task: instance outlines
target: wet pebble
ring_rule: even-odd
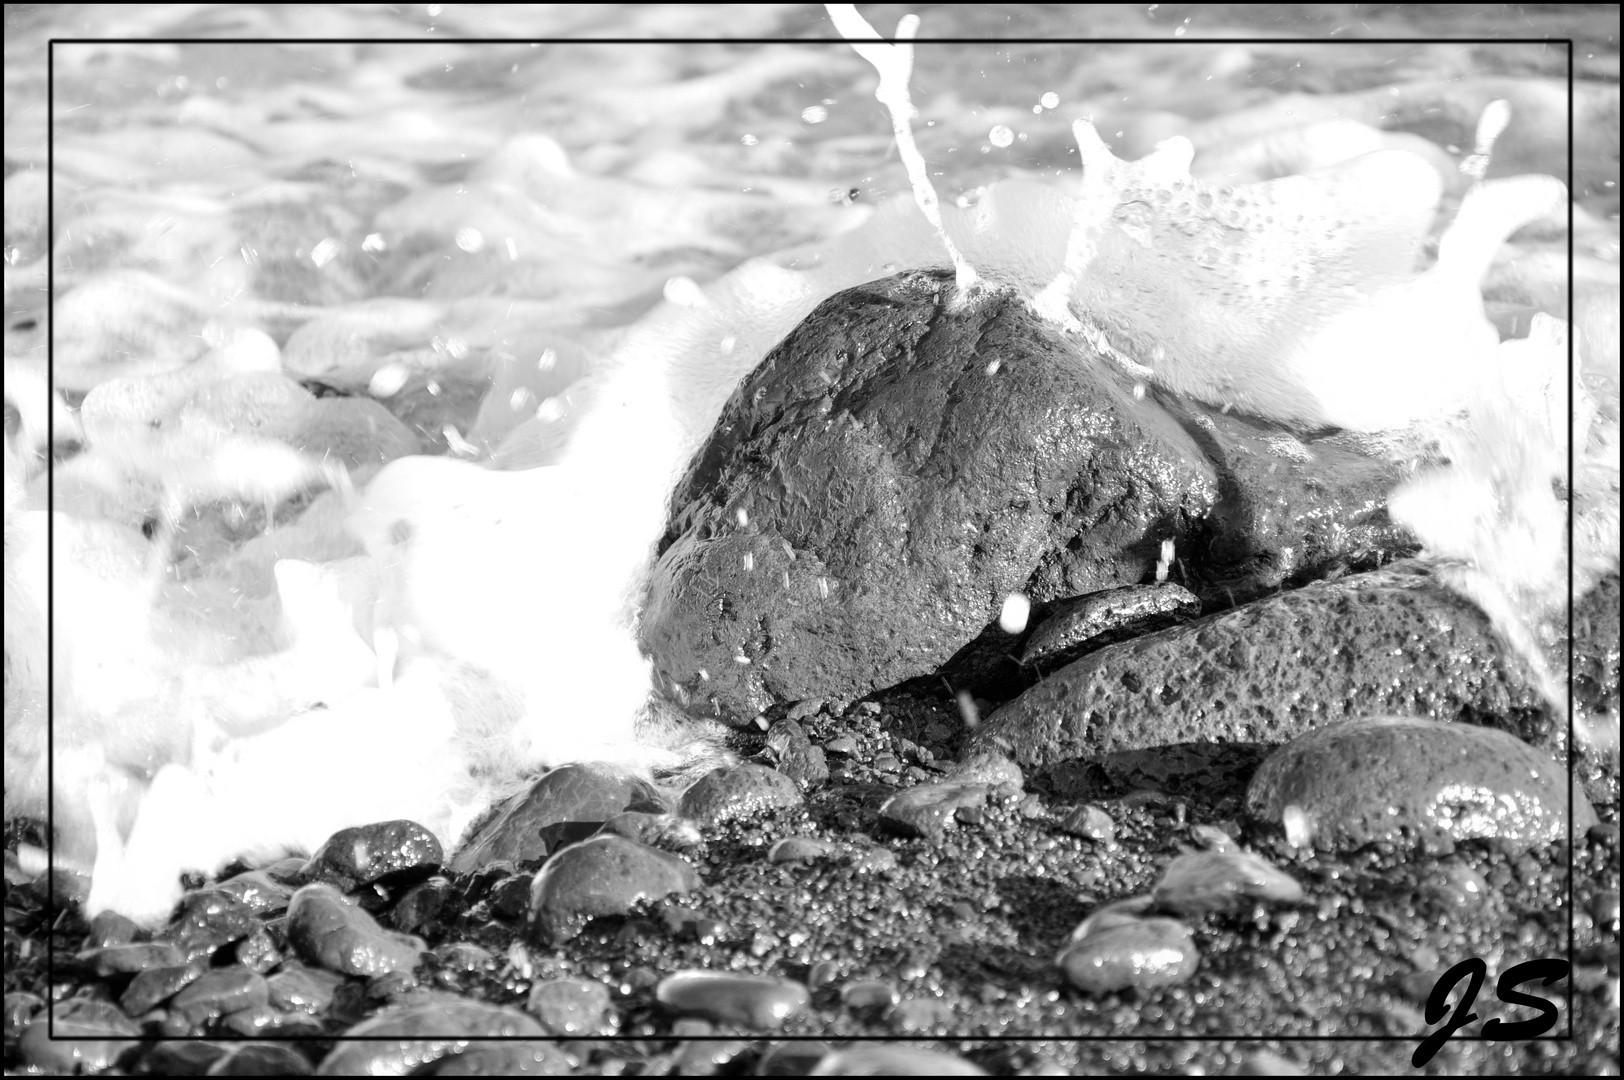
[[[768,852],[768,860],[775,863],[808,861],[832,855],[839,850],[838,845],[830,842],[808,837],[795,836],[782,839],[774,843]]]
[[[200,977],[204,969],[196,965],[175,966],[149,969],[141,972],[132,979],[119,999],[120,1007],[130,1016],[140,1016],[173,996]]]
[[[1191,839],[1205,849],[1217,852],[1230,852],[1236,850],[1235,842],[1230,834],[1219,828],[1209,825],[1199,824],[1191,827],[1190,831]]]
[[[577,1038],[612,1034],[617,1026],[609,988],[600,982],[586,979],[563,978],[539,981],[532,986],[528,1001],[528,1009],[551,1035]]]
[[[301,1012],[313,1015],[324,1013],[333,999],[337,988],[344,981],[342,976],[332,972],[304,966],[293,962],[267,978],[268,1004],[281,1012]]]
[[[348,902],[332,886],[316,884],[300,888],[290,903],[288,917],[288,941],[299,956],[307,962],[333,971],[351,975],[369,976],[398,971],[409,971],[416,966],[424,949],[421,941],[384,930],[374,919],[359,907]]]
[[[389,913],[389,922],[395,929],[405,933],[426,934],[437,926],[440,914],[452,897],[452,888],[449,880],[438,876],[407,889]]]
[[[841,990],[841,1001],[848,1008],[856,1012],[875,1011],[889,1008],[897,1004],[899,996],[894,986],[889,982],[882,980],[861,980],[847,984]]]
[[[808,992],[802,984],[772,977],[694,970],[678,972],[660,981],[656,989],[656,999],[673,1013],[703,1016],[719,1023],[759,1029],[780,1027],[786,1019],[803,1013],[809,1002]]]
[[[233,950],[238,965],[262,974],[268,972],[281,962],[282,954],[271,934],[265,927],[261,926],[236,943]]]
[[[684,1044],[674,1056],[673,1071],[678,1075],[713,1075],[747,1050],[751,1044],[742,1040],[719,1040],[708,1038],[699,1038]],[[678,1021],[678,1024],[689,1023],[693,1021]],[[702,1035],[711,1034],[705,1031]]]
[[[1331,850],[1351,850],[1379,840],[1409,845],[1492,837],[1521,849],[1568,837],[1569,775],[1549,755],[1504,732],[1465,723],[1444,723],[1418,718],[1388,717],[1346,721],[1310,732],[1275,751],[1256,772],[1247,793],[1247,810],[1262,821],[1287,825],[1289,839]],[[1573,835],[1580,835],[1598,820],[1583,792],[1575,787]]]
[[[856,1045],[827,1054],[808,1075],[817,1076],[916,1076],[988,1075],[985,1071],[959,1056],[910,1046],[872,1044]]]
[[[184,961],[212,953],[215,949],[243,938],[259,925],[252,910],[238,898],[217,889],[204,889],[187,894],[180,903],[179,911],[160,936],[160,940],[170,941],[180,949]]]
[[[626,811],[614,816],[602,824],[600,831],[616,833],[638,842],[670,851],[685,851],[695,847],[703,840],[698,825],[688,818],[673,814]]]
[[[547,1034],[535,1019],[516,1009],[442,995],[424,1003],[393,1007],[348,1029],[342,1042],[321,1061],[317,1075],[409,1075],[420,1071],[444,1073],[449,1062],[432,1069],[427,1068],[450,1055],[464,1053],[481,1045],[473,1040],[492,1038],[519,1039],[544,1038]]]
[[[1087,804],[1069,809],[1058,821],[1058,827],[1068,833],[1103,843],[1113,842],[1116,835],[1115,823],[1108,813],[1100,807],[1091,804]]]
[[[580,839],[622,811],[635,810],[663,814],[667,809],[656,790],[644,780],[604,765],[572,764],[550,770],[526,791],[512,798],[479,828],[450,861],[451,870],[467,874],[499,859],[519,863],[545,858],[555,848],[542,836],[544,829],[570,822],[586,832],[569,839]]]
[[[171,1002],[171,1009],[186,1014],[194,1025],[210,1019],[245,1010],[264,1007],[268,1000],[268,987],[263,975],[237,968],[227,968],[208,971],[181,990]]]
[[[240,901],[255,915],[263,915],[285,910],[294,890],[286,884],[273,878],[264,869],[241,873],[216,885],[217,890]]]
[[[79,955],[79,960],[88,965],[96,975],[104,977],[115,974],[135,973],[155,968],[176,966],[182,964],[186,958],[177,946],[168,942],[117,945],[85,951]]]
[[[1032,634],[1020,662],[1024,665],[1042,663],[1046,671],[1063,664],[1078,654],[1082,648],[1154,631],[1199,615],[1202,606],[1196,596],[1177,584],[1168,582],[1155,585],[1129,585],[1104,590],[1058,604]]]
[[[798,805],[804,800],[794,781],[775,769],[750,763],[714,770],[693,783],[682,795],[680,808],[683,815],[710,824],[754,816],[764,811]]]
[[[985,806],[992,793],[992,784],[974,781],[947,781],[942,783],[919,785],[902,791],[888,799],[881,807],[879,813],[881,821],[902,834],[938,840],[960,820],[960,812],[978,810]]]
[[[823,747],[827,752],[850,756],[855,755],[858,751],[859,747],[855,738],[849,735],[840,735],[826,742]]]
[[[223,1076],[305,1076],[314,1072],[309,1059],[292,1047],[281,1043],[267,1042],[247,1042],[230,1047],[208,1070],[208,1075]]]
[[[1141,991],[1182,984],[1192,977],[1200,961],[1190,928],[1169,917],[1133,918],[1096,928],[1063,950],[1057,962],[1073,985],[1089,993],[1104,994],[1135,987]]]
[[[387,878],[398,881],[427,877],[443,862],[444,854],[439,840],[423,826],[408,820],[393,820],[340,830],[329,838],[312,857],[303,871],[306,881],[330,883],[344,893]]]
[[[821,747],[813,745],[795,719],[786,718],[773,724],[767,734],[767,745],[777,769],[804,789],[818,787],[827,781],[829,773],[825,752]]]
[[[4,1039],[9,1042],[19,1037],[24,1029],[44,1008],[44,1001],[38,995],[25,991],[13,991],[5,994],[3,1031]]]
[[[46,1073],[65,1074],[99,1071],[113,1066],[126,1051],[135,1045],[141,1031],[112,1003],[85,999],[71,999],[52,1006],[49,1017],[41,1014],[24,1030],[18,1043],[17,1052],[23,1063]]]
[[[91,921],[85,944],[86,950],[130,943],[138,937],[139,929],[133,921],[111,910],[107,910],[96,915]]]
[[[771,1044],[757,1062],[755,1074],[759,1076],[807,1076],[830,1052],[830,1047],[821,1041],[791,1041]]]
[[[1156,904],[1163,909],[1187,916],[1217,911],[1234,911],[1255,901],[1275,904],[1294,904],[1303,898],[1302,888],[1294,878],[1251,853],[1210,851],[1180,855],[1164,871],[1152,894]]]
[[[548,861],[535,878],[531,891],[530,913],[531,927],[542,944],[548,945],[574,937],[591,918],[623,914],[639,901],[692,891],[702,883],[698,874],[686,860],[614,834],[602,834],[564,849]]]

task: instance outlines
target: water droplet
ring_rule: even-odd
[[[989,377],[997,374],[1001,366],[1001,360],[995,359],[986,365],[985,372]]]
[[[387,245],[383,236],[378,233],[372,233],[367,236],[363,242],[362,246],[362,250],[370,253],[384,250]]]
[[[458,230],[455,237],[456,246],[465,252],[472,253],[479,251],[484,245],[484,237],[480,231],[471,227],[465,227]]]
[[[318,268],[323,267],[337,256],[339,248],[338,242],[331,238],[325,238],[315,245],[310,256],[313,262]]]
[[[534,400],[534,395],[527,387],[520,387],[515,389],[510,397],[510,408],[515,411],[528,408]]]
[[[1057,108],[1060,102],[1060,97],[1053,91],[1044,93],[1040,99],[1040,104],[1047,109],[1053,109]]]
[[[1000,124],[993,127],[989,132],[988,139],[993,145],[1001,148],[1010,146],[1014,139],[1014,132],[1005,125]]]
[[[804,109],[801,114],[802,121],[809,124],[821,123],[828,118],[828,110],[821,105],[814,105]]]
[[[409,371],[403,364],[391,363],[379,367],[373,374],[369,382],[368,390],[371,395],[378,398],[390,397],[401,389],[409,378]]]
[[[733,350],[737,341],[736,336],[732,335],[727,335],[720,340],[719,345],[720,351],[724,354],[730,354]]]
[[[706,304],[706,298],[700,286],[690,278],[683,276],[676,276],[666,281],[663,292],[666,300],[678,306],[688,308],[697,308]]]
[[[999,618],[999,625],[1007,634],[1020,634],[1026,627],[1030,612],[1030,601],[1023,593],[1013,592],[1005,597]]]
[[[538,371],[545,372],[551,371],[555,367],[557,360],[557,354],[553,349],[549,348],[543,351],[537,361],[537,367]]]
[[[739,507],[735,512],[735,516],[738,523],[741,528],[748,527],[749,521],[749,515],[747,509],[743,507]]]
[[[759,141],[758,137],[753,134],[746,134],[741,137],[741,143],[746,146],[754,146],[758,145]]]
[[[754,558],[753,553],[747,552],[743,556],[743,567],[746,572],[753,572],[754,566]]]

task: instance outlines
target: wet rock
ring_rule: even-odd
[[[732,767],[713,770],[686,788],[681,799],[681,811],[685,816],[710,824],[753,816],[768,810],[799,805],[804,799],[793,780],[774,769],[748,762]]]
[[[612,1034],[617,1026],[609,987],[594,980],[565,978],[539,981],[532,986],[528,1001],[528,1009],[549,1033],[556,1036],[576,1038]]]
[[[779,978],[709,971],[687,970],[668,976],[657,985],[655,996],[660,1003],[673,1013],[702,1016],[719,1023],[757,1029],[778,1028],[785,1020],[803,1013],[809,1002],[808,992],[802,984]]]
[[[1199,824],[1190,827],[1191,839],[1204,848],[1212,851],[1225,852],[1236,850],[1233,838],[1222,829],[1209,825]]]
[[[502,918],[515,919],[522,917],[528,910],[530,894],[534,876],[530,874],[514,874],[499,881],[491,888],[490,899],[491,909],[494,914]]]
[[[267,1004],[282,1012],[300,1012],[312,1015],[324,1013],[333,999],[338,986],[344,982],[342,976],[332,972],[305,967],[296,963],[286,965],[267,979]]]
[[[625,913],[637,901],[688,892],[700,886],[700,876],[686,860],[613,834],[603,834],[568,847],[549,860],[536,877],[532,889],[530,912],[532,930],[545,946],[574,937],[589,919]]]
[[[127,1014],[138,1017],[172,997],[201,976],[204,970],[195,964],[147,969],[139,973],[132,979],[119,999],[120,1006]]]
[[[348,902],[331,886],[317,884],[300,888],[290,903],[288,917],[288,938],[290,946],[307,962],[342,974],[370,976],[399,971],[408,972],[417,965],[424,948],[420,940],[383,930],[362,908]]]
[[[160,1042],[143,1058],[143,1066],[149,1075],[192,1076],[205,1075],[212,1066],[229,1053],[228,1045],[200,1041],[180,1040]]]
[[[1095,651],[1056,672],[984,720],[971,745],[1006,745],[1017,762],[1029,766],[1187,742],[1282,742],[1352,713],[1417,712],[1453,719],[1465,714],[1513,716],[1532,731],[1545,731],[1553,721],[1524,662],[1508,653],[1482,612],[1436,583],[1424,565],[1408,562],[1371,573],[1311,584],[1214,616]]]
[[[438,926],[439,914],[452,897],[451,883],[445,878],[437,877],[408,889],[389,913],[389,922],[395,929],[405,933],[425,935]]]
[[[959,1056],[911,1046],[870,1043],[853,1046],[827,1054],[808,1075],[817,1076],[925,1076],[988,1075],[985,1071]]]
[[[237,968],[210,970],[180,991],[171,1002],[172,1010],[186,1014],[194,1025],[210,1019],[249,1009],[265,1007],[268,1000],[268,987],[265,979],[256,973]]]
[[[841,1001],[848,1008],[856,1012],[875,1012],[890,1008],[898,1003],[899,995],[895,987],[889,982],[882,980],[861,980],[847,984],[841,990]]]
[[[759,1076],[806,1076],[831,1052],[827,1043],[797,1040],[792,1042],[783,1042],[771,1044],[756,1064],[755,1074]]]
[[[741,383],[671,500],[674,509],[654,574],[642,632],[660,673],[689,695],[691,709],[743,722],[774,705],[814,698],[851,698],[936,671],[995,623],[1005,596],[1020,590],[1036,605],[1143,581],[1153,573],[1164,538],[1174,541],[1188,575],[1243,597],[1359,551],[1410,551],[1412,542],[1378,509],[1400,470],[1327,440],[1282,440],[1279,428],[1185,406],[1157,394],[1135,399],[1131,379],[1113,362],[1044,323],[1010,295],[993,293],[954,311],[941,309],[941,277],[910,274],[853,288],[824,302]],[[997,673],[966,670],[953,682],[971,686]]]
[[[289,886],[273,878],[262,869],[242,873],[219,883],[215,889],[240,901],[254,914],[260,916],[285,910],[294,890]]]
[[[1101,923],[1063,950],[1057,962],[1073,985],[1089,993],[1100,994],[1136,988],[1142,991],[1182,984],[1195,973],[1199,960],[1190,928],[1171,918],[1129,918]]]
[[[100,1071],[111,1067],[136,1043],[141,1031],[111,1003],[86,999],[71,999],[52,1006],[49,1017],[41,1014],[24,1030],[18,1043],[17,1052],[22,1062],[48,1074],[71,1074]]]
[[[178,946],[185,960],[207,955],[221,946],[240,940],[260,924],[251,909],[236,897],[216,889],[206,889],[189,893],[182,899],[178,912],[158,938]]]
[[[343,892],[386,879],[403,884],[429,875],[443,863],[443,851],[439,840],[423,826],[409,820],[395,820],[340,830],[327,840],[312,857],[303,872],[307,881],[330,883]]]
[[[554,849],[542,837],[543,828],[560,825],[571,840],[584,838],[617,814],[629,810],[659,813],[667,811],[658,793],[647,781],[605,766],[574,763],[549,771],[526,792],[512,798],[482,824],[452,859],[450,868],[457,873],[469,873],[497,859],[517,863],[544,858]]]
[[[316,1075],[409,1075],[454,1054],[460,1054],[480,1044],[471,1041],[483,1038],[533,1038],[546,1036],[537,1021],[517,1009],[461,999],[446,995],[424,1003],[393,1007],[348,1029],[342,1042],[322,1060]]]
[[[261,974],[268,972],[282,961],[281,951],[270,933],[265,927],[261,926],[236,943],[233,950],[238,965]]]
[[[767,747],[778,771],[789,777],[804,789],[819,787],[828,780],[829,772],[824,749],[812,744],[796,719],[786,718],[775,722],[767,732]]]
[[[768,860],[775,863],[808,861],[832,855],[840,849],[837,844],[813,838],[796,836],[784,838],[774,843],[768,852]]]
[[[310,1076],[313,1070],[310,1060],[290,1046],[271,1042],[249,1042],[230,1047],[222,1057],[209,1068],[209,1075],[224,1076]]]
[[[79,960],[87,965],[97,976],[139,972],[147,969],[179,965],[187,958],[174,943],[161,942],[119,945],[90,950],[79,954]]]
[[[133,921],[111,910],[100,912],[91,921],[85,944],[85,949],[100,948],[131,943],[138,935],[139,929]]]
[[[985,806],[993,791],[990,784],[968,781],[952,781],[918,785],[900,792],[886,801],[880,808],[880,821],[903,834],[940,840],[947,829],[954,827],[962,812],[976,810]]]
[[[998,786],[1005,786],[1020,790],[1024,784],[1024,776],[1021,768],[998,750],[979,749],[968,753],[949,771],[948,779],[956,781],[977,782]]]
[[[1115,823],[1108,813],[1101,808],[1090,804],[1073,808],[1062,815],[1057,824],[1059,828],[1068,833],[1108,844],[1115,839],[1116,832]]]
[[[670,851],[686,851],[696,846],[703,840],[698,825],[689,819],[675,814],[658,814],[636,811],[625,811],[604,822],[600,831],[615,833],[644,844]]]
[[[1060,667],[1079,656],[1080,652],[1178,624],[1200,615],[1200,599],[1183,587],[1167,582],[1155,585],[1130,585],[1107,590],[1059,602],[1033,631],[1020,658],[1023,665],[1040,665],[1044,671]]]
[[[1180,855],[1165,869],[1151,896],[1159,907],[1188,917],[1216,911],[1234,911],[1255,902],[1274,904],[1293,904],[1303,899],[1302,888],[1293,877],[1250,853],[1210,851]]]
[[[1288,837],[1331,850],[1350,850],[1377,841],[1426,844],[1489,837],[1521,849],[1568,837],[1569,775],[1549,755],[1504,732],[1468,724],[1445,724],[1417,718],[1388,717],[1348,721],[1316,731],[1277,750],[1259,769],[1247,791],[1247,811],[1263,821],[1286,824]],[[1575,786],[1572,835],[1579,836],[1598,820],[1585,794]]]
[[[44,1001],[40,996],[26,991],[14,991],[4,994],[4,1008],[3,1037],[8,1042],[17,1039],[25,1028],[44,1008]]]
[[[499,1042],[474,1043],[467,1049],[445,1061],[434,1071],[437,1076],[458,1076],[572,1075],[575,1066],[568,1055],[552,1042],[516,1039]]]

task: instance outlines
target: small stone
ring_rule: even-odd
[[[1446,723],[1410,717],[1384,717],[1340,722],[1304,735],[1275,751],[1256,772],[1247,792],[1247,810],[1262,821],[1281,823],[1291,811],[1300,840],[1328,850],[1350,850],[1379,841],[1412,845],[1490,837],[1518,851],[1582,833],[1598,820],[1582,790],[1573,788],[1575,817],[1570,831],[1567,815],[1570,782],[1567,771],[1545,753],[1504,732],[1467,723]]]
[[[310,1076],[313,1070],[309,1060],[291,1046],[273,1042],[249,1042],[232,1046],[208,1070],[209,1075],[224,1076]]]
[[[1199,824],[1191,827],[1190,832],[1192,840],[1204,848],[1217,852],[1228,852],[1236,850],[1235,842],[1229,834],[1220,829],[1209,825]]]
[[[838,851],[838,845],[814,838],[797,836],[782,839],[774,843],[768,853],[768,861],[776,863],[808,861],[829,856]]]
[[[809,1076],[929,1076],[988,1075],[984,1070],[958,1056],[911,1046],[869,1043],[851,1046],[825,1055]]]
[[[755,1074],[759,1076],[810,1076],[816,1067],[830,1052],[830,1048],[826,1043],[815,1041],[777,1042],[769,1046],[756,1065]]]
[[[100,912],[91,920],[90,927],[85,944],[86,949],[102,948],[130,943],[138,937],[139,929],[133,921],[111,910]]]
[[[888,799],[880,808],[879,815],[881,821],[899,833],[940,841],[947,829],[954,825],[958,810],[983,807],[993,791],[988,783],[972,781],[949,781],[935,784],[921,785],[902,791]]]
[[[668,809],[656,788],[641,778],[605,765],[571,764],[550,770],[526,791],[509,800],[477,829],[453,858],[449,867],[457,873],[470,873],[494,861],[505,860],[516,864],[540,860],[554,850],[542,837],[542,829],[562,823],[573,823],[589,832],[625,810],[665,813]]]
[[[216,886],[217,890],[238,900],[253,914],[261,916],[285,910],[294,890],[286,884],[273,878],[265,870],[256,870],[243,873],[221,882]]]
[[[855,870],[861,873],[879,873],[894,870],[899,863],[896,854],[888,848],[874,846],[865,847],[851,853],[847,859],[848,864]]]
[[[428,936],[439,927],[439,915],[451,898],[452,890],[450,882],[442,877],[434,877],[408,889],[389,913],[389,922],[395,929],[404,933]]]
[[[845,985],[841,991],[841,1000],[846,1007],[856,1012],[879,1011],[896,1005],[899,1000],[899,996],[895,988],[888,982],[881,980],[861,980]]]
[[[616,833],[643,844],[669,851],[679,852],[689,850],[699,845],[703,841],[698,825],[688,818],[673,814],[625,811],[604,822],[599,831]]]
[[[170,967],[182,964],[186,958],[178,947],[168,941],[151,943],[118,945],[92,950],[79,954],[79,959],[88,965],[95,974],[102,977],[139,972],[153,968]]]
[[[569,1056],[551,1042],[527,1039],[471,1043],[466,1050],[442,1060],[434,1076],[467,1076],[570,1075],[576,1070]]]
[[[1024,776],[1020,767],[999,751],[990,749],[980,749],[969,753],[949,771],[948,779],[952,781],[984,783],[993,787],[1008,785],[1019,791],[1024,787]]]
[[[215,949],[246,937],[259,923],[251,909],[236,897],[216,889],[206,889],[189,893],[182,899],[178,912],[158,938],[174,944],[182,951],[184,961],[211,954]]]
[[[528,1009],[549,1033],[556,1036],[576,1038],[612,1035],[617,1027],[610,990],[604,984],[588,979],[565,978],[540,981],[533,985],[528,1000]]]
[[[1298,903],[1303,897],[1302,888],[1294,878],[1253,854],[1241,852],[1201,852],[1178,856],[1167,868],[1153,891],[1153,899],[1159,907],[1186,916],[1215,911],[1233,911],[1253,901],[1280,904]]]
[[[690,892],[702,884],[698,873],[683,859],[614,834],[602,834],[568,847],[551,858],[536,876],[531,890],[530,925],[542,944],[549,945],[572,938],[593,918],[623,914],[639,901]]]
[[[693,783],[682,795],[680,808],[683,815],[710,824],[758,815],[764,811],[798,805],[804,800],[794,781],[777,770],[749,763],[714,770]]]
[[[656,988],[656,999],[671,1012],[703,1016],[719,1023],[758,1029],[780,1027],[786,1019],[804,1013],[809,1001],[807,990],[801,984],[778,978],[696,970],[679,971],[662,980]]]
[[[194,1027],[208,1020],[245,1010],[265,1007],[268,999],[268,988],[264,976],[238,968],[226,968],[208,971],[180,991],[171,1002],[171,1009],[185,1014]]]
[[[530,874],[514,874],[499,881],[491,888],[490,899],[491,911],[500,918],[513,919],[521,918],[528,910],[529,901],[534,875]]]
[[[337,987],[343,983],[343,977],[335,973],[291,963],[267,978],[267,1001],[270,1006],[282,1012],[300,1012],[312,1015],[324,1013],[332,1001]]]
[[[359,907],[350,903],[331,885],[316,884],[300,888],[290,903],[288,917],[288,942],[302,959],[312,964],[349,975],[372,976],[395,971],[409,971],[416,966],[424,949],[422,941],[384,930],[374,919]]]
[[[388,879],[402,883],[427,877],[442,864],[444,854],[439,840],[423,826],[409,820],[394,820],[340,830],[329,838],[311,858],[304,871],[306,881],[329,883],[346,893],[365,885]]]
[[[1109,843],[1115,840],[1116,830],[1114,821],[1104,809],[1090,803],[1070,809],[1058,821],[1059,828],[1066,832],[1102,843]]]
[[[51,1008],[49,1018],[42,1014],[26,1027],[18,1041],[17,1053],[23,1063],[47,1073],[72,1075],[81,1072],[95,1072],[111,1068],[136,1042],[142,1032],[110,1002],[77,998],[58,1003]]]
[[[177,966],[148,969],[139,973],[132,979],[119,999],[120,1006],[126,1014],[138,1017],[172,997],[198,978],[204,972],[201,967],[194,965]]]
[[[791,709],[791,716],[772,725],[767,734],[767,745],[777,769],[804,789],[820,786],[828,780],[829,772],[824,750],[812,744],[798,723]]]
[[[445,1058],[479,1046],[478,1039],[540,1039],[548,1035],[536,1020],[516,1009],[439,994],[423,1003],[395,1006],[350,1028],[318,1067],[317,1074],[328,1076],[377,1075],[405,1075],[421,1072],[443,1073],[446,1067],[428,1068]]]
[[[718,1069],[728,1065],[749,1047],[749,1043],[742,1040],[718,1040],[704,1037],[714,1033],[710,1030],[695,1033],[700,1036],[699,1040],[685,1043],[677,1052],[674,1063],[675,1075],[715,1075]],[[673,1035],[679,1038],[690,1038],[681,1029],[685,1025],[702,1025],[709,1030],[710,1025],[690,1019],[682,1019],[673,1024]]]
[[[840,735],[830,740],[824,744],[824,748],[827,752],[850,756],[856,755],[859,748],[856,739],[849,735]]]
[[[280,963],[282,958],[281,952],[269,931],[262,925],[233,946],[238,965],[261,974],[267,973]]]
[[[1194,975],[1199,961],[1191,930],[1178,920],[1158,917],[1132,920],[1104,927],[1086,935],[1065,949],[1059,957],[1059,965],[1073,985],[1089,993],[1100,994],[1116,992],[1133,987],[1141,991],[1182,984]]]

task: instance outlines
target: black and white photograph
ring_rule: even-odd
[[[1618,1075],[1620,1051],[1620,11],[1605,4],[5,5],[4,1060],[5,1075],[1176,1075]]]

